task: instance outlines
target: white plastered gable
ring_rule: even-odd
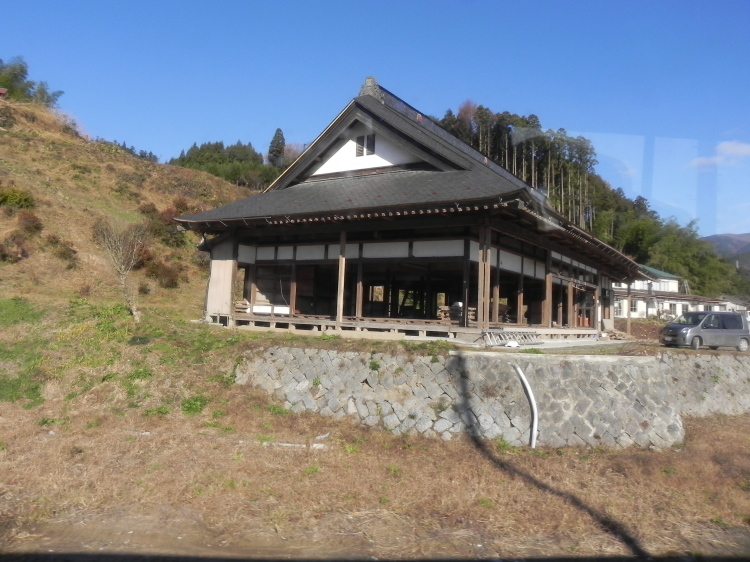
[[[372,129],[361,123],[357,124],[349,129],[347,138],[337,150],[333,151],[328,159],[324,162],[313,172],[312,176],[402,165],[421,162],[416,156],[403,149],[385,135]],[[367,137],[367,135],[375,135],[375,147],[374,154],[363,154],[357,157],[357,137]]]

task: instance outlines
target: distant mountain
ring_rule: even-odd
[[[746,279],[750,280],[750,232],[743,234],[725,234],[715,235],[702,238],[713,246],[716,253],[739,265],[740,272]]]
[[[722,234],[710,236],[702,238],[712,244],[716,252],[721,255],[727,257],[734,257],[740,254],[750,253],[750,232],[743,234]]]

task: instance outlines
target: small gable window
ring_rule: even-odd
[[[356,137],[356,156],[358,157],[366,155],[371,155],[375,153],[375,134],[371,134],[369,135],[364,135]]]

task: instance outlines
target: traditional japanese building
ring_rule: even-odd
[[[598,332],[603,319],[612,319],[612,282],[627,283],[641,276],[637,263],[555,213],[543,192],[528,185],[440,127],[435,122],[368,78],[360,93],[265,192],[215,209],[175,219],[185,228],[204,233],[202,248],[211,253],[211,269],[204,314],[206,321],[222,324],[328,330],[376,331],[451,337],[478,334],[491,328],[519,329],[585,335]]]

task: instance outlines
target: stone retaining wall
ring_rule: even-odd
[[[539,416],[537,444],[550,446],[585,445],[664,447],[680,442],[684,435],[681,415],[700,416],[750,412],[750,357],[725,354],[665,353],[658,357],[570,356],[467,352],[448,357],[400,356],[308,349],[272,347],[251,352],[237,368],[237,383],[260,387],[284,403],[284,407],[295,412],[310,411],[337,418],[352,417],[365,425],[382,427],[396,434],[414,433],[446,439],[467,430],[489,439],[500,437],[514,446],[530,443],[531,405],[513,365],[518,365],[526,376],[536,400]]]

